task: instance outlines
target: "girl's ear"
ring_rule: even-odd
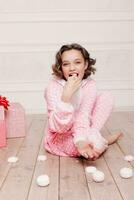
[[[88,66],[88,62],[86,60],[85,65],[85,70],[86,70]]]

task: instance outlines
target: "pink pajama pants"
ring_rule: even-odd
[[[102,136],[100,132],[102,128],[108,119],[112,110],[113,106],[113,99],[112,95],[108,92],[103,92],[97,97],[94,105],[93,108],[91,116],[90,125],[91,129],[91,133],[89,133],[88,138],[89,143],[93,144],[95,150],[99,151],[101,153],[108,147],[108,143],[104,137]]]
[[[112,95],[108,92],[104,92],[97,96],[97,97],[93,107],[90,119],[90,131],[89,135],[87,135],[88,142],[92,145],[94,149],[100,153],[101,153],[107,149],[108,145],[108,143],[106,139],[102,136],[100,132],[102,128],[108,119],[111,113],[113,106],[113,99]]]
[[[86,134],[87,138],[89,144],[92,144],[93,148],[100,153],[101,153],[107,149],[108,145],[107,140],[101,135],[100,131],[106,122],[112,110],[113,106],[113,98],[110,93],[106,92],[104,92],[99,95],[100,96],[95,97],[95,102],[94,100],[93,108],[91,113],[90,122],[90,128],[89,133],[87,136]],[[59,155],[62,156],[68,156],[75,157],[80,156],[80,155],[74,143],[74,137],[72,134],[72,130],[70,134],[58,134],[58,133],[53,135],[53,132],[51,136],[52,137],[48,136],[49,138],[50,139],[45,141],[45,146],[46,150],[47,150],[53,154]]]

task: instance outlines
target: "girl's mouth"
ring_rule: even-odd
[[[79,74],[77,73],[71,73],[73,74],[69,74],[69,77],[73,76],[77,76],[77,78]]]

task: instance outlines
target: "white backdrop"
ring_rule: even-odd
[[[66,0],[68,1],[58,0],[53,1],[51,0],[0,0],[0,94],[7,96],[10,101],[20,102],[25,108],[28,113],[46,113],[46,105],[44,99],[43,94],[51,73],[51,66],[54,61],[54,55],[61,45],[66,43],[77,42],[86,47],[90,53],[92,58],[96,58],[97,62],[96,64],[97,72],[93,78],[96,79],[99,91],[108,90],[115,96],[115,110],[134,110],[134,0],[125,0],[93,0],[95,1],[87,0]]]

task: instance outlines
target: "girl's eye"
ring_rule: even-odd
[[[79,64],[82,62],[78,61],[75,63]]]
[[[64,63],[61,65],[66,66],[68,65],[68,63]]]

